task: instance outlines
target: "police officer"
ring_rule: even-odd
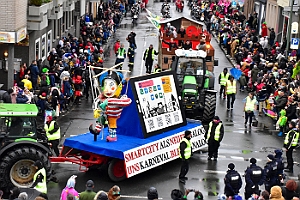
[[[37,160],[33,165],[36,169],[37,170],[35,174],[34,175],[33,179],[33,183],[31,187],[42,193],[48,194],[47,193],[47,188],[46,179],[47,181],[46,171],[41,161]]]
[[[52,120],[52,116],[47,116],[46,122],[44,126],[44,130],[46,131],[46,135],[48,139],[48,142],[51,143],[52,147],[51,147],[57,156],[59,156],[59,151],[58,147],[61,135],[60,134],[60,128],[58,124],[55,120]]]
[[[223,92],[223,97],[225,100],[226,96],[225,89],[227,81],[228,81],[229,77],[228,69],[226,68],[225,67],[219,76],[220,91],[219,95],[221,98]]]
[[[236,90],[237,92],[236,87],[236,81],[235,81],[233,76],[230,75],[229,78],[229,80],[227,80],[225,90],[227,97],[227,110],[233,109],[233,105],[235,100]]]
[[[117,52],[117,56],[115,64],[116,65],[120,63],[124,62],[124,61],[126,57],[126,51],[124,47],[124,44],[121,44],[120,48],[118,48]],[[118,68],[117,66],[117,69],[121,69],[122,71],[122,66],[121,64]]]
[[[250,165],[245,171],[245,179],[246,183],[245,190],[245,199],[246,199],[250,198],[252,194],[255,194],[260,195],[259,186],[260,185],[262,185],[264,181],[263,170],[261,167],[256,165],[257,160],[255,158],[251,158],[250,161],[251,164]]]
[[[215,161],[217,161],[218,155],[218,151],[219,147],[224,135],[224,127],[222,123],[222,122],[218,116],[215,116],[211,122],[210,121],[209,126],[207,134],[208,152],[208,160],[211,160],[213,157]]]
[[[134,64],[134,57],[135,53],[134,49],[135,45],[133,44],[132,43],[128,49],[128,51],[127,55],[129,60],[128,63],[129,71],[131,72],[133,70]]]
[[[290,131],[286,134],[284,142],[284,147],[286,152],[287,162],[287,166],[285,170],[284,171],[293,173],[293,156],[292,158],[293,151],[297,145],[298,144],[299,136],[299,132],[296,127],[296,123],[292,121],[289,124]]]
[[[264,168],[264,173],[265,179],[264,177],[265,191],[266,189],[269,193],[272,187],[278,184],[277,169],[277,164],[275,158],[272,154],[269,154],[267,157],[268,160]]]
[[[185,177],[189,170],[189,158],[191,157],[192,153],[192,148],[190,140],[192,136],[192,135],[191,131],[187,130],[186,132],[185,130],[185,135],[183,139],[181,140],[179,148],[180,158],[182,159],[182,163],[180,172],[179,177],[179,181],[184,184],[187,179],[187,177]]]
[[[248,96],[244,99],[245,103],[244,104],[245,120],[245,127],[247,127],[248,120],[249,118],[249,127],[253,126],[252,125],[252,119],[254,116],[254,111],[256,110],[256,106],[258,103],[255,96],[254,96],[253,92],[249,92]]]
[[[150,74],[152,70],[152,67],[154,59],[154,55],[158,55],[158,51],[157,53],[153,48],[153,46],[154,45],[150,44],[149,48],[146,49],[144,53],[143,59],[145,62],[146,69],[146,73]]]
[[[224,192],[227,197],[233,197],[234,195],[238,195],[239,191],[242,186],[242,180],[240,174],[235,170],[235,165],[232,163],[231,162],[228,166],[228,170],[226,175],[225,176],[224,180],[225,186]]]
[[[284,167],[282,155],[282,150],[278,149],[277,149],[274,151],[275,155],[274,157],[277,165],[277,170],[278,182],[279,180],[278,185],[282,185],[284,177],[284,172],[283,174],[284,168]]]

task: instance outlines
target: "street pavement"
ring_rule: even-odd
[[[243,100],[248,94],[244,92],[238,92],[233,111],[226,112],[226,100],[220,99],[217,100],[217,109],[216,114],[222,119],[225,129],[225,135],[220,148],[218,161],[207,161],[207,153],[197,153],[191,158],[190,165],[190,170],[187,176],[189,179],[184,186],[179,184],[178,177],[181,163],[179,159],[148,171],[118,183],[115,183],[110,180],[106,172],[107,166],[103,166],[102,170],[93,170],[86,172],[80,172],[78,166],[74,164],[53,164],[54,169],[59,180],[59,183],[48,183],[48,191],[49,199],[58,199],[62,190],[65,186],[68,179],[71,175],[77,175],[76,189],[80,192],[84,190],[86,181],[92,179],[95,183],[95,191],[103,190],[108,191],[113,185],[118,184],[121,189],[121,194],[129,196],[121,199],[145,199],[148,188],[152,186],[158,189],[159,197],[163,199],[170,199],[171,190],[174,189],[184,188],[200,190],[203,194],[205,199],[217,199],[216,195],[224,192],[224,177],[229,163],[233,162],[241,175],[249,164],[249,159],[253,157],[257,158],[258,162],[257,164],[263,167],[267,161],[266,156],[278,148],[282,148],[283,144],[283,138],[278,138],[271,120],[267,117],[258,117],[258,127],[244,128]],[[142,64],[142,58],[144,50],[152,43],[157,50],[158,44],[157,30],[147,21],[146,12],[143,12],[139,19],[137,27],[131,28],[131,17],[124,18],[121,25],[114,38],[112,38],[110,52],[105,61],[105,67],[110,67],[114,65],[115,59],[115,55],[113,51],[113,42],[118,39],[128,47],[128,43],[125,39],[132,29],[137,35],[136,39],[137,47],[134,70],[131,76],[137,76],[145,74],[145,68]],[[83,97],[81,105],[74,106],[70,112],[65,114],[59,121],[64,138],[66,138],[87,132],[89,124],[94,122],[93,114],[91,106],[92,99],[86,100]],[[214,73],[217,78],[225,66],[231,69],[232,65],[225,56],[223,52],[219,47],[215,39],[212,39],[212,45],[215,49],[215,56],[219,61],[219,66],[215,68]],[[156,14],[160,14],[161,3],[154,3],[150,0],[148,6],[149,10]],[[189,9],[185,7],[183,13],[178,13],[175,9],[175,5],[171,3],[171,16],[174,17],[182,15],[189,17]],[[295,179],[299,173],[299,167],[295,165],[294,174],[287,174],[289,178]],[[298,148],[294,155],[295,161],[300,162]],[[126,63],[122,69],[128,69]],[[218,90],[220,86],[216,85],[214,89]],[[239,192],[243,196],[244,188]],[[188,195],[188,199],[192,199],[192,195]]]

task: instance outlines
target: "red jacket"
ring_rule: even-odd
[[[116,42],[114,46],[114,50],[116,54],[117,52],[120,47],[120,42]]]

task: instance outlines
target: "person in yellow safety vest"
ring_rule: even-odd
[[[155,64],[154,69],[154,73],[160,73],[161,71],[161,67],[157,64]]]
[[[225,100],[226,96],[225,89],[227,81],[229,80],[229,76],[228,69],[226,68],[224,68],[222,73],[219,76],[220,91],[219,93],[220,99],[223,93],[223,97]]]
[[[237,92],[236,85],[236,80],[235,82],[233,75],[232,77],[230,74],[229,79],[226,83],[225,91],[227,96],[227,110],[229,111],[230,109],[233,110],[233,105],[235,100],[236,90]]]
[[[215,161],[217,161],[218,155],[218,150],[220,146],[220,142],[222,141],[224,134],[224,127],[222,123],[222,122],[218,116],[214,116],[213,120],[209,123],[208,130],[206,138],[208,145],[208,160],[211,160],[213,157]]]
[[[43,166],[42,162],[39,160],[37,160],[33,165],[36,169],[37,170],[35,174],[34,175],[33,179],[33,183],[31,187],[38,191],[42,193],[47,194],[47,176],[45,168]]]
[[[294,163],[292,153],[293,155],[293,150],[295,149],[298,144],[299,136],[299,132],[297,128],[296,127],[296,123],[293,121],[292,120],[289,124],[290,131],[286,134],[284,141],[284,147],[286,152],[287,162],[287,166],[285,170],[284,171],[293,173],[293,165]]]
[[[126,57],[126,49],[124,48],[124,44],[120,44],[122,45],[118,48],[117,52],[117,56],[115,64],[116,65],[120,63],[124,62],[124,61]],[[116,69],[121,69],[122,71],[122,63],[120,66],[116,67]]]
[[[258,102],[256,98],[253,93],[254,92],[249,92],[248,96],[244,99],[244,104],[245,120],[245,127],[247,127],[248,120],[249,118],[249,127],[253,126],[252,125],[252,119],[254,115],[254,112],[257,108]]]
[[[153,46],[154,45],[150,44],[149,48],[146,49],[144,53],[143,60],[145,61],[146,73],[150,74],[152,72],[152,68],[153,62],[155,58],[155,57],[153,56],[158,55],[158,51],[157,53],[153,48]]]
[[[180,158],[182,159],[182,163],[180,172],[179,177],[179,181],[184,184],[187,179],[186,174],[188,173],[189,169],[189,160],[192,154],[192,148],[190,140],[192,136],[192,132],[186,129],[184,139],[183,137],[180,143],[179,150]]]
[[[51,147],[57,156],[59,156],[59,150],[58,148],[61,135],[60,132],[60,128],[56,121],[52,119],[52,116],[47,116],[46,122],[44,126],[44,129],[46,133],[47,139],[48,137],[48,142],[51,143]]]

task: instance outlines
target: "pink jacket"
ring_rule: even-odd
[[[67,200],[67,198],[68,194],[72,194],[75,198],[75,200],[79,200],[79,195],[77,191],[73,188],[71,188],[65,187],[62,192],[61,195],[61,196],[60,200]]]

